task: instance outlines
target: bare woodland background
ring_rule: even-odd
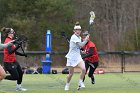
[[[78,15],[77,17],[81,19],[85,19],[88,17],[86,17],[90,10],[94,10],[96,15],[95,23],[93,29],[94,27],[94,32],[91,33],[95,34],[96,43],[99,44],[98,50],[103,50],[111,51],[118,50],[139,50],[140,44],[139,46],[140,32],[140,1],[138,0],[76,0],[79,5],[77,5],[76,14],[77,16],[79,13],[80,17]]]
[[[98,51],[139,51],[140,49],[140,0],[0,0],[0,27],[11,27],[15,29],[17,34],[23,34],[27,36],[28,37],[28,41],[25,45],[25,50],[28,51],[44,51],[45,49],[45,34],[48,29],[51,30],[52,36],[52,50],[55,51],[67,51],[68,49],[68,44],[66,41],[60,34],[63,30],[69,37],[73,34],[73,27],[76,21],[79,21],[82,26],[83,30],[87,30],[88,26],[89,17],[89,13],[91,10],[95,12],[96,16],[94,23],[94,24],[91,28],[91,39],[96,45],[98,49]],[[53,56],[53,61],[55,61],[54,64],[57,64],[56,60],[63,63],[64,64],[66,60],[64,59],[64,55],[56,56]],[[41,56],[40,58],[36,58],[31,60],[26,59],[22,60],[30,63],[33,65],[33,60],[39,61],[43,58]],[[2,36],[3,41],[4,39],[4,32]]]

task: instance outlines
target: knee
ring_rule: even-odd
[[[73,75],[73,73],[69,73],[69,77],[72,77]]]
[[[5,77],[6,76],[0,76],[0,80],[3,80]]]
[[[86,74],[86,69],[84,68],[83,67],[82,72]]]
[[[0,80],[3,80],[4,79],[1,75],[0,78]]]
[[[24,73],[22,71],[20,74],[19,72],[19,77],[22,77]]]
[[[93,75],[89,73],[88,76],[89,77],[93,77]]]
[[[0,75],[0,80],[3,80],[6,76],[6,74],[2,74],[4,75]]]
[[[14,81],[15,80],[18,80],[19,78],[19,76],[13,76]]]

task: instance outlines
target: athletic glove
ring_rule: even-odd
[[[18,42],[17,46],[19,49],[22,45],[22,42]]]

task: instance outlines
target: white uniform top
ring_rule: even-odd
[[[69,59],[76,60],[78,60],[80,56],[81,59],[80,49],[81,47],[76,43],[81,42],[81,38],[79,35],[79,37],[74,34],[71,36],[69,47],[69,51],[65,57]]]

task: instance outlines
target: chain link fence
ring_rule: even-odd
[[[117,52],[99,52],[99,60],[100,58],[99,67],[97,68],[101,68],[105,70],[105,72],[122,72],[120,73],[127,72],[140,72],[140,52],[134,52],[124,51],[121,51]],[[21,65],[23,67],[28,67],[26,68],[30,67],[37,68],[42,67],[42,61],[45,60],[47,52],[43,51],[27,51],[28,57],[18,56],[17,55],[17,60]],[[51,62],[51,67],[56,68],[64,68],[66,63],[66,59],[65,56],[67,52],[53,52],[49,53],[51,56],[52,64]],[[0,64],[3,64],[3,53],[1,50],[0,55]]]

